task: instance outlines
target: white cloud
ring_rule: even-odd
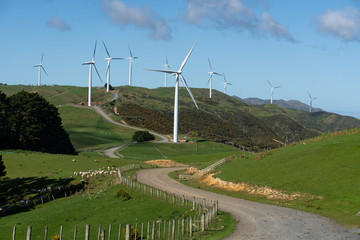
[[[262,16],[262,20],[260,24],[260,28],[265,32],[267,32],[277,38],[284,38],[291,42],[296,42],[292,35],[291,35],[286,27],[278,23],[273,17],[266,13],[263,13]]]
[[[60,31],[70,31],[71,29],[70,25],[65,21],[63,20],[58,16],[54,16],[48,20],[47,25],[49,27],[55,28],[56,29]]]
[[[328,10],[322,15],[318,17],[317,22],[319,25],[317,31],[323,33],[329,34],[340,38],[347,41],[359,41],[360,27],[360,15],[359,11],[355,8],[348,8],[342,11],[340,10]]]
[[[151,38],[156,39],[170,40],[172,38],[171,33],[172,32],[171,28],[165,19],[164,19],[158,14],[153,11],[150,7],[146,7],[143,9],[136,7],[131,8],[126,6],[124,2],[117,0],[110,1],[104,0],[102,4],[105,11],[111,18],[114,22],[122,26],[133,25],[142,28],[148,29],[151,31],[150,36]]]
[[[257,35],[264,35],[269,34],[279,39],[284,39],[292,42],[296,42],[286,27],[277,22],[273,17],[266,13],[262,14],[262,19],[260,20],[252,9],[245,6],[243,2],[239,0],[209,0],[205,1],[201,0],[188,0],[188,8],[184,16],[184,18],[187,23],[194,24],[200,27],[212,27],[218,29],[226,29],[231,28],[240,31],[245,30]],[[262,4],[267,4],[267,0],[262,0]]]

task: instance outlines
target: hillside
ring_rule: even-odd
[[[276,105],[251,105],[215,90],[213,92],[213,99],[208,99],[208,89],[192,89],[193,94],[201,110],[197,110],[185,88],[180,88],[179,95],[179,132],[184,137],[200,137],[241,147],[252,150],[281,147],[279,142],[290,143],[319,135],[323,133],[360,127],[360,120],[331,113],[321,112],[310,113],[305,111],[290,109]],[[93,88],[93,102],[103,106],[116,115],[115,120],[123,121],[130,125],[146,128],[164,134],[172,135],[173,125],[173,110],[174,88],[163,88],[149,89],[138,87],[121,86],[112,93],[106,93],[104,88]],[[57,106],[69,104],[84,104],[87,99],[87,88],[70,86],[27,86],[17,85],[15,86],[0,86],[0,91],[10,95],[22,90],[38,93]],[[120,98],[112,101],[117,91]]]
[[[360,126],[360,120],[353,118],[325,112],[313,113],[289,109],[275,105],[264,105],[258,106],[250,105],[215,90],[212,98],[208,99],[208,89],[191,89],[200,109],[196,109],[190,97],[184,88],[180,88],[179,99],[179,132],[188,136],[199,136],[216,141],[233,144],[254,150],[260,148],[272,148],[279,147],[278,141],[289,143],[316,136],[326,132],[355,128]],[[107,105],[108,109],[119,115],[121,120],[129,124],[151,129],[164,134],[172,134],[173,114],[173,102],[174,88],[166,88],[149,89],[123,86],[117,89],[119,93],[119,98]]]
[[[297,100],[285,100],[279,99],[281,100],[273,100],[273,104],[281,106],[286,108],[300,110],[305,111],[309,111],[309,108],[310,106],[301,102]],[[232,96],[248,104],[253,105],[259,105],[270,104],[270,100],[269,99],[265,100],[258,98],[245,98],[243,99],[239,97],[235,96]],[[318,112],[323,111],[322,109],[318,108],[312,108],[312,112]]]

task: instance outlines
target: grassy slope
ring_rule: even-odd
[[[60,106],[59,111],[65,129],[69,134],[72,142],[76,147],[76,148],[81,150],[106,148],[131,142],[131,138],[135,130],[133,130],[112,124],[104,120],[102,116],[98,115],[94,110],[86,108],[80,108],[72,106]]]
[[[297,191],[304,193],[309,193],[324,197],[319,200],[306,200],[306,199],[295,201],[274,201],[266,200],[262,197],[257,197],[239,193],[231,193],[223,191],[224,193],[255,200],[275,203],[321,214],[334,219],[348,226],[360,226],[360,219],[354,215],[360,210],[359,204],[360,198],[360,189],[357,185],[360,180],[360,175],[358,174],[360,167],[358,150],[360,146],[360,134],[353,134],[349,135],[328,138],[321,141],[305,144],[298,144],[294,146],[272,151],[267,154],[263,159],[257,160],[255,155],[247,159],[240,158],[222,166],[215,171],[222,171],[215,176],[228,181],[241,182],[247,182],[263,186],[269,186],[274,188],[292,192]]]

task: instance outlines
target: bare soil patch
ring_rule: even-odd
[[[152,160],[144,162],[152,165],[155,165],[161,167],[181,167],[188,166],[180,163],[178,163],[172,160],[166,159],[160,159],[158,160]]]

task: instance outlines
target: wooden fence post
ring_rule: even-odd
[[[85,240],[89,240],[90,234],[90,226],[91,225],[87,224],[86,225]]]
[[[61,224],[60,229],[60,236],[59,240],[62,240],[63,231],[63,227]]]
[[[131,229],[131,225],[130,224],[126,224],[126,229],[125,240],[130,240]]]
[[[189,234],[191,238],[192,236],[192,230],[193,232],[192,227],[192,217],[190,217],[190,218],[189,222],[190,220],[189,227]]]
[[[144,223],[142,223],[141,228],[141,240],[143,240],[143,235],[144,227]]]
[[[122,239],[121,238],[121,224],[119,224],[118,238],[118,240]]]
[[[195,207],[195,197],[193,197],[192,202],[192,208],[194,211]]]
[[[76,240],[77,236],[77,225],[75,225],[74,230],[74,240]]]
[[[151,239],[150,238],[150,223],[148,220],[147,233],[147,240]]]
[[[111,240],[111,232],[112,226],[113,225],[109,224],[109,229],[108,236],[108,240]]]
[[[169,224],[167,225],[169,225],[168,232],[168,239],[170,240],[171,238],[171,220],[169,220]]]
[[[205,230],[205,214],[204,212],[201,216],[201,232],[204,232]]]
[[[16,234],[16,225],[15,227],[14,225],[13,230],[12,240],[15,240]],[[46,239],[45,238],[45,240],[46,240]]]
[[[101,236],[101,224],[99,224],[98,233],[98,238],[96,239],[100,240]]]
[[[102,230],[101,235],[101,240],[105,240],[105,230]]]
[[[175,240],[175,227],[176,223],[175,225],[176,221],[174,220],[173,219],[172,232],[172,240]]]
[[[44,239],[45,240],[47,240],[48,226],[45,226]]]
[[[163,239],[166,239],[166,220],[164,220],[164,226]]]
[[[31,226],[28,226],[27,231],[27,235],[26,240],[31,240],[32,228]]]
[[[134,239],[136,240],[137,238],[137,234],[138,236],[137,232],[138,228],[138,223],[136,223],[135,228],[135,235]],[[110,239],[109,238],[109,240],[110,240]]]
[[[152,238],[150,239],[155,240],[155,221],[153,221],[152,228]]]
[[[183,236],[180,238],[184,239],[184,227],[185,221],[184,223],[184,218],[182,218],[182,227],[181,234],[182,232],[181,236]]]

